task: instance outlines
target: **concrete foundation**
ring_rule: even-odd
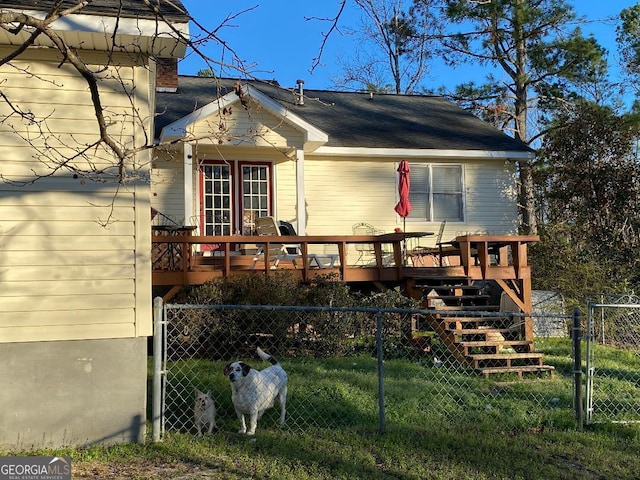
[[[139,338],[0,344],[0,364],[2,368],[0,395],[0,449],[15,451],[29,450],[35,447],[52,447],[131,442],[143,442],[145,437],[147,374],[147,338]]]

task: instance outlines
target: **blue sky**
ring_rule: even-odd
[[[305,2],[289,0],[235,0],[231,2],[215,2],[215,9],[210,0],[182,0],[192,16],[208,27],[215,27],[227,16],[255,7],[231,22],[232,26],[222,29],[219,34],[251,68],[253,75],[259,78],[277,80],[281,85],[293,87],[297,79],[304,79],[306,88],[319,89],[333,89],[332,79],[341,71],[336,59],[342,54],[347,55],[354,49],[354,36],[333,32],[326,45],[321,64],[310,73],[313,60],[318,54],[322,39],[322,33],[328,31],[331,23],[315,20],[305,20],[310,17],[331,18],[338,12],[339,0],[322,0],[315,2]],[[622,9],[636,4],[638,0],[569,0],[578,14],[592,21],[581,28],[587,33],[593,33],[600,43],[615,54],[615,23],[598,21],[618,14]],[[478,71],[470,68],[458,69],[454,72],[437,64],[423,84],[429,88],[436,88],[441,85],[451,85],[482,78]],[[182,61],[179,68],[181,74],[194,75],[205,66],[201,59],[191,56]],[[348,2],[349,7],[344,12],[341,24],[345,26],[358,26],[360,13]],[[211,44],[206,50],[208,55],[220,59],[220,49]],[[609,63],[615,63],[613,56]]]

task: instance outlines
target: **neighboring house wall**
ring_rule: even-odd
[[[69,155],[68,144],[88,145],[96,140],[97,124],[86,83],[49,49],[27,51],[9,66],[0,67],[4,93],[23,110],[47,117],[47,129],[40,135],[35,124],[28,125],[13,114],[0,125],[0,158],[3,178],[18,182],[30,182],[36,173],[44,176],[31,185],[0,184],[0,363],[6,366],[0,403],[0,447],[14,448],[144,440],[146,393],[146,337],[152,333],[149,210],[149,189],[145,182],[152,161],[149,153],[141,152],[129,169],[141,179],[121,186],[114,182],[96,182],[65,170],[53,171],[34,157],[39,153]],[[112,124],[109,131],[128,147],[141,146],[146,141],[133,113],[137,111],[141,119],[151,119],[148,100],[150,79],[142,56],[134,64],[129,57],[117,56],[111,59],[132,95],[124,95],[122,84],[106,72],[100,85],[104,110]],[[104,149],[88,149],[87,156],[100,168],[114,159]],[[105,58],[97,53],[81,52],[89,64],[104,65]],[[10,114],[6,102],[0,102],[0,117]],[[81,157],[76,161],[79,168],[87,167]]]

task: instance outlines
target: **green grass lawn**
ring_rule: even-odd
[[[627,427],[617,425],[581,432],[566,429],[542,428],[523,431],[506,431],[492,421],[473,424],[458,422],[394,426],[381,436],[375,430],[353,429],[311,429],[307,432],[294,434],[267,428],[258,431],[254,439],[229,432],[219,432],[200,440],[183,433],[169,433],[162,443],[62,450],[53,453],[72,456],[74,479],[124,478],[149,479],[179,478],[192,473],[194,478],[239,479],[253,478],[284,479],[452,479],[637,479],[640,468],[640,430],[637,426]]]
[[[376,360],[368,356],[321,359],[282,359],[290,377],[289,417],[285,428],[277,427],[275,415],[267,415],[259,422],[256,437],[235,434],[238,425],[231,408],[228,388],[216,362],[194,362],[189,368],[188,382],[196,380],[220,390],[217,400],[220,430],[199,440],[186,428],[168,432],[161,443],[34,452],[40,454],[71,455],[75,479],[133,478],[142,479],[192,478],[241,479],[450,479],[638,479],[640,470],[640,425],[600,424],[578,432],[573,416],[571,363],[567,341],[541,343],[547,363],[556,365],[559,373],[552,378],[526,380],[521,382],[504,379],[486,379],[471,375],[463,369],[430,368],[412,359],[385,360],[385,433],[379,434]],[[607,368],[618,369],[614,354],[607,357]]]

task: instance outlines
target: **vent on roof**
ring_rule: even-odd
[[[303,87],[305,82],[301,79],[297,79],[299,80],[296,80],[297,89],[295,93],[296,100],[295,103],[297,105],[304,105],[304,89]]]

